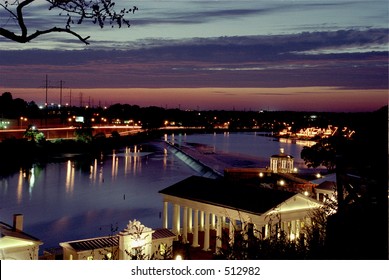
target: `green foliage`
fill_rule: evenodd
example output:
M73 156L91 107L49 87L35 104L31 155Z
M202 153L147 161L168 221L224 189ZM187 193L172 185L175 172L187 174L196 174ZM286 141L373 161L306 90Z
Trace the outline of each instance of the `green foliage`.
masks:
M167 246L167 244L163 243L162 242L159 246L159 248L153 255L151 259L156 259L154 260L161 259L156 257L158 255L160 255L162 259L163 260L169 260L173 259L173 246Z
M311 259L324 259L328 257L329 253L327 249L328 229L328 219L338 210L337 202L333 200L326 198L324 202L322 207L314 209L310 212L309 216L310 220L310 224L304 227L304 234L306 249L306 258Z
M42 132L38 132L35 136L35 139L37 143L44 143L46 140L45 136Z
M320 141L314 145L310 147L304 146L301 152L301 157L305 162L306 165L311 168L316 168L320 166L324 166L331 172L335 167L336 156L336 152L335 148L324 141Z
M130 256L131 260L149 260L153 258L153 256L151 256L151 257L146 254L145 254L144 250L144 246L141 246L143 247L133 248L130 252L126 250L125 251L128 256Z
M34 125L29 125L26 130L24 134L24 137L28 139L30 141L42 144L43 143L46 141L44 134L37 129Z
M263 238L262 233L255 230L251 224L247 224L243 230L235 230L233 239L230 238L228 232L224 231L222 237L222 241L223 247L218 249L217 259L238 260L255 260L308 259L324 259L328 257L329 253L327 249L327 230L328 218L336 212L337 208L336 202L330 199L326 199L322 207L314 209L309 213L308 219L305 220L299 236L293 240L288 237L287 233L280 228L281 217L277 215L274 217L269 217L269 222L268 227L270 230L270 237ZM275 225L272 221L276 221Z
M83 125L81 126L80 126L75 129L74 134L76 138L77 141L85 143L89 143L92 142L93 138L93 129L91 126Z
M258 237L259 234L249 233L245 231L236 231L232 241L228 235L228 233L224 232L222 238L222 243L226 245L219 249L215 259L240 260L270 260L293 259L305 259L306 255L306 248L304 243L297 240L289 240L285 232L275 227L277 230L274 230L269 238Z
M333 171L336 166L337 156L344 153L346 149L346 147L352 140L341 133L335 135L328 138L323 138L318 140L316 144L310 147L304 146L301 152L301 157L304 161L307 166L311 168L315 168L321 166L326 167L328 171Z

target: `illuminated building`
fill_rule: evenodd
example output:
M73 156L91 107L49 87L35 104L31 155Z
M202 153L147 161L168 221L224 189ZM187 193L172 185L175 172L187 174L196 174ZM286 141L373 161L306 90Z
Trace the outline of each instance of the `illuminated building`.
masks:
M294 161L293 156L288 155L284 153L284 149L282 147L279 154L273 155L271 156L270 161L270 170L275 173L291 173L295 172L294 167L293 168Z
M168 253L167 250L172 250L173 240L175 236L169 229L153 229L146 227L138 221L134 220L129 222L126 228L117 234L110 236L99 237L73 241L61 242L60 245L63 249L63 260L116 260L145 259L164 259Z
M43 242L36 238L28 234L23 231L23 215L19 214L15 214L13 218L13 226L0 222L0 260L37 260L38 258L39 246L43 244Z

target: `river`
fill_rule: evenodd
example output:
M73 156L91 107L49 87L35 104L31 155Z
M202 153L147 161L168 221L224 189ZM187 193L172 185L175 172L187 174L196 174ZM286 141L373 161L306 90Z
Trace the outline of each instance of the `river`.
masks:
M71 157L57 163L51 163L44 166L35 166L30 170L20 172L8 177L0 179L0 221L11 224L13 214L24 214L24 231L40 239L44 242L40 249L58 247L60 242L114 234L125 228L129 220L137 219L147 226L154 228L161 227L162 200L158 191L198 173L167 149L161 140L129 147L83 165ZM272 138L253 133L224 133L220 134L175 134L164 136L167 140L182 144L189 143L198 143L212 147L216 151L220 151L237 156L249 156L258 160L259 165L265 165L271 155L277 153L281 147L289 154L295 157L297 165L305 166L300 158L300 153L304 143L292 143L286 140L276 141Z

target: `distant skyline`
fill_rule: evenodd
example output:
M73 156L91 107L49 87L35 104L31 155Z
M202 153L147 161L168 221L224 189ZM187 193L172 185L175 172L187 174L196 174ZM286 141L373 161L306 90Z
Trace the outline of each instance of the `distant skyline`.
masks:
M91 100L95 105L121 103L184 109L289 110L322 111L372 111L388 104L388 2L379 0L367 1L352 0L294 1L269 0L259 1L202 1L198 0L150 1L128 1L140 9L130 17L131 28L114 29L88 25L77 26L77 31L83 35L90 35L90 45L85 45L68 35L48 35L26 44L17 44L0 37L0 93L10 91L14 97L43 104L45 100L45 76L49 80L48 103L59 103L59 83L63 80L62 103L70 102L70 93L73 105L79 105L81 97L85 104ZM50 15L43 2L34 6L27 17L36 29L45 24L60 25L57 14ZM9 28L12 23L0 12L0 26ZM116 1L119 6L127 1Z

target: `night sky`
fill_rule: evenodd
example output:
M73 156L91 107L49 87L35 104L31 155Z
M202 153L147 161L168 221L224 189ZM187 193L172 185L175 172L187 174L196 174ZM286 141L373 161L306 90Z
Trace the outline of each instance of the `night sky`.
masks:
M46 35L26 44L18 44L0 37L0 93L8 91L16 98L35 101L38 105L45 103L45 76L49 81L49 103L59 103L59 83L63 81L63 103L70 102L74 105L79 105L81 96L95 105L108 105L120 103L187 109L303 110L308 111L374 111L388 103L388 2L379 0L364 1L354 0L319 0L207 1L187 0L165 1L117 1L117 9L126 2L139 8L137 12L128 16L132 27L114 28L107 26L103 29L91 24L75 26L74 30L85 36L91 35L88 46L68 34ZM66 18L57 16L58 12L49 12L44 1L39 1L27 10L26 19L32 30L66 25ZM1 11L0 27L12 29L14 23Z

